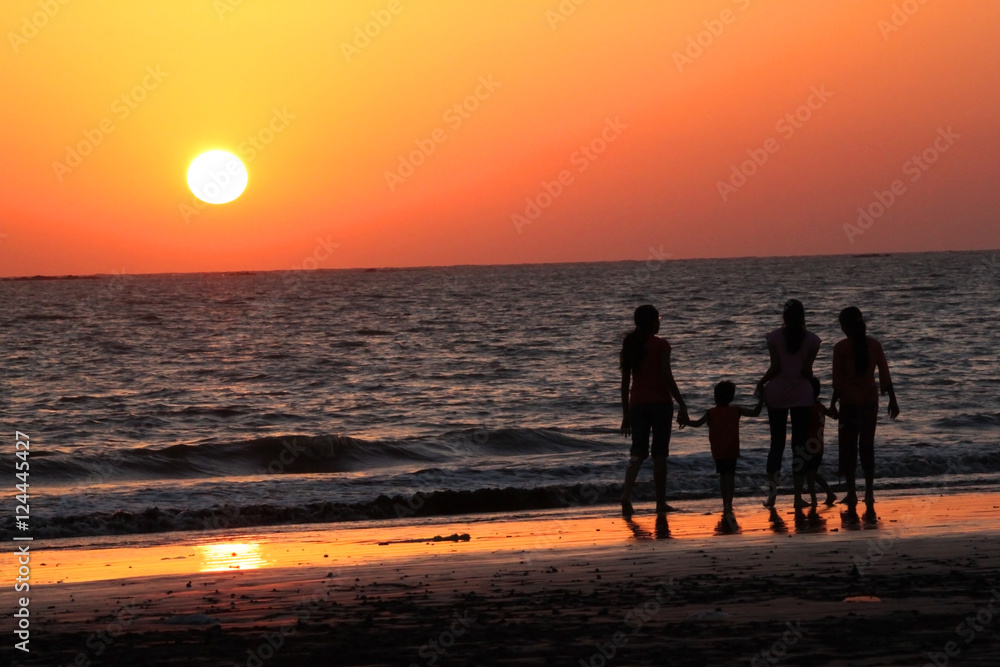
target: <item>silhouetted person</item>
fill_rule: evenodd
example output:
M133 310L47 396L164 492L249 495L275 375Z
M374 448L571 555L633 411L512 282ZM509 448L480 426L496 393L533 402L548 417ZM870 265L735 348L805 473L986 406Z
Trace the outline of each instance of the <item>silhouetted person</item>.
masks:
M874 437L877 423L879 392L889 395L888 415L891 420L898 416L899 410L884 352L878 340L866 335L866 325L860 310L854 306L841 311L839 321L846 338L835 344L833 354L833 393L830 406L831 410L837 411L836 403L840 400L839 419L839 461L840 471L847 481L847 495L842 502L852 506L857 504L856 483L856 466L859 453L866 484L865 502L868 512L874 512L873 480L874 476ZM874 372L877 367L879 374L879 385L875 383Z
M716 384L714 388L714 396L716 407L709 409L702 417L695 421L686 421L687 426L699 427L707 423L709 427L709 437L711 452L716 465L716 470L719 475L720 487L724 507L723 512L726 517L733 514L732 504L734 495L736 462L739 455L739 421L741 416L757 417L761 413L764 399L762 394L755 407L749 408L730 405L735 396L735 385L727 380Z
M806 447L805 470L806 480L812 505L816 505L817 501L815 487L817 482L826 493L825 504L832 506L836 503L836 498L825 478L820 474L819 469L824 454L825 446L824 440L825 422L826 417L836 418L836 412L826 407L820 400L821 385L817 377L811 377L810 381L813 389L814 403L812 407L808 437Z
M809 422L814 400L809 379L812 375L812 367L821 343L818 336L806 330L804 307L800 301L792 299L785 303L783 314L784 326L766 335L770 359L770 366L758 384L758 390L765 390L771 438L771 443L767 463L770 491L764 506L773 507L776 499L786 435L787 421L791 418L795 508L808 505L801 497L802 492L805 446L808 439Z
M642 463L650 454L650 435L652 435L652 451L657 514L662 513L668 509L666 501L667 460L673 415L673 398L679 405L678 421L687 419L686 405L673 377L671 367L671 346L667 341L657 336L660 326L660 315L654 306L646 304L638 307L634 314L635 329L624 336L620 354L621 382L621 398L623 413L621 433L632 438L629 461L626 471L621 501L623 513L628 516L634 513L631 503L632 490Z

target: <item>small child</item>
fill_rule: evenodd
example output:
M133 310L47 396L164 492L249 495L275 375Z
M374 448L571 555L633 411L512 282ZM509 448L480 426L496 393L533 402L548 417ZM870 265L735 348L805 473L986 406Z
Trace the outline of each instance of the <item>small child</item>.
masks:
M824 436L825 420L827 416L836 419L836 413L824 406L820 400L821 386L819 380L815 377L811 377L810 381L812 385L815 401L812 409L804 457L805 463L805 472L812 505L816 505L817 501L814 483L818 483L827 495L825 503L829 506L836 504L836 496L832 491L829 485L820 473L818 469L824 453Z
M693 421L687 420L686 424L693 427L699 427L707 423L709 427L709 440L712 454L720 480L720 489L723 499L725 515L732 515L732 507L735 485L735 474L736 462L739 455L739 421L741 416L757 417L761 413L764 400L763 391L754 409L730 405L735 396L736 387L732 382L723 381L716 384L714 388L715 407L708 410L700 419Z

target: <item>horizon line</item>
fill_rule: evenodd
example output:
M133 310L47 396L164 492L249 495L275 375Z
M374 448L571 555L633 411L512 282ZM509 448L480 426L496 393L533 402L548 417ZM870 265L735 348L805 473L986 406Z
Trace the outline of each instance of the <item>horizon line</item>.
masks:
M860 258L941 253L980 253L1000 252L1000 248L988 249L895 251L856 253L824 253L793 255L751 255L720 257L698 257L658 259L654 258L541 262L523 262L499 264L452 264L430 265L388 266L375 267L367 266L305 269L299 268L269 269L238 269L211 271L198 271L126 273L54 274L44 274L0 276L0 281L49 280L98 278L118 275L141 276L169 276L213 274L247 274L304 271L311 273L343 271L354 271L371 272L455 268L475 268L537 266L553 266L579 264L599 264L654 261L661 262L680 262L714 260L777 259L787 259L811 257L856 257Z

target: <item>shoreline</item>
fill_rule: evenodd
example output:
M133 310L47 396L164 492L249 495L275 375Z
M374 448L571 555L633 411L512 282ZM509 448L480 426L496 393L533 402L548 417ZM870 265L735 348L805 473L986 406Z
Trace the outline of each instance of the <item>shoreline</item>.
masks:
M314 654L335 651L340 664L595 664L614 651L614 664L664 664L663 651L670 650L671 664L768 664L760 651L786 650L791 664L932 664L928 651L965 664L993 664L1000 641L1000 612L992 619L991 594L1000 588L1000 493L881 497L875 524L842 516L840 505L800 519L779 500L777 520L764 509L737 504L741 533L728 533L713 502L679 502L664 524L642 506L631 522L603 507L489 516L447 517L448 521L390 521L337 529L298 526L279 531L225 531L197 536L178 532L156 542L143 536L106 541L102 548L47 548L43 539L32 546L32 653L0 648L13 664L71 664L80 656L94 664L158 664L160 646L171 644L171 658L201 664L263 664L312 664ZM982 610L991 615L980 631L957 626ZM945 652L950 640L961 653L951 657Z

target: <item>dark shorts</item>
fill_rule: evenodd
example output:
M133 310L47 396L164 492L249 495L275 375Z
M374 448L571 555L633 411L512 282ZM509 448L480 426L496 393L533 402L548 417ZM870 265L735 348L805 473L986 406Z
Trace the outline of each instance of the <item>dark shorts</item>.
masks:
M737 459L733 458L734 459L715 459L716 471L719 474L735 475Z
M632 436L632 445L630 451L632 457L644 459L650 455L650 435L652 435L652 457L669 456L669 445L674 408L672 403L646 403L629 406L629 418Z

